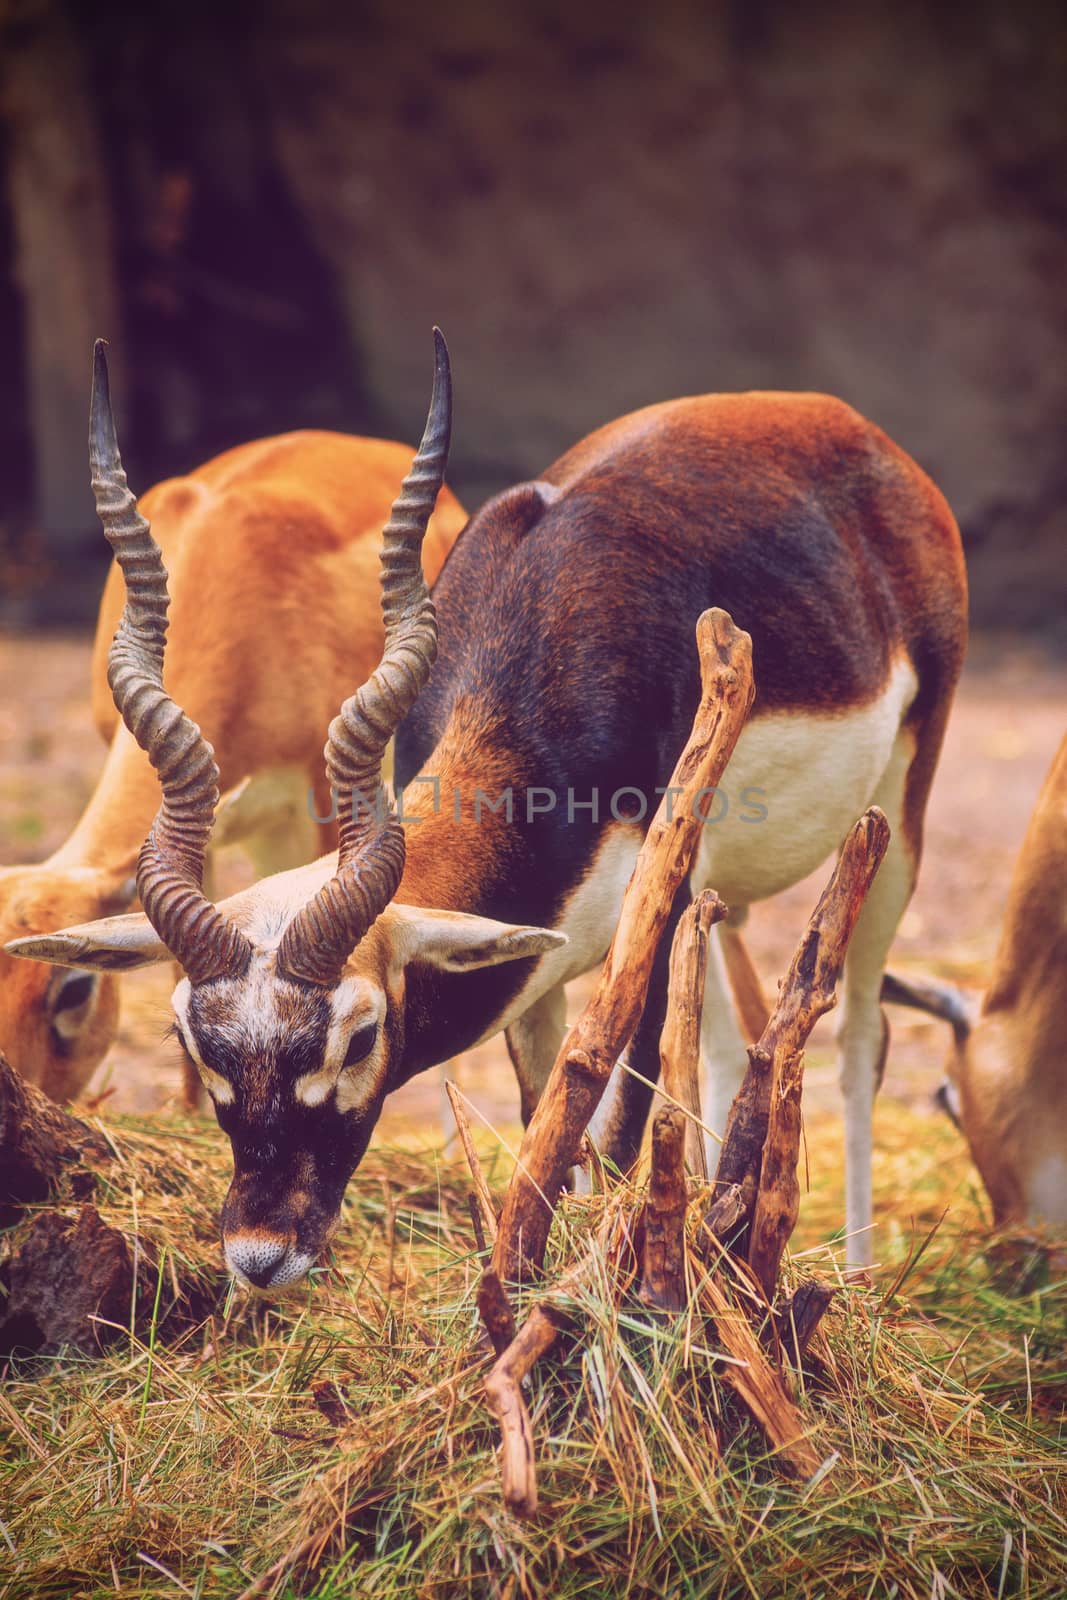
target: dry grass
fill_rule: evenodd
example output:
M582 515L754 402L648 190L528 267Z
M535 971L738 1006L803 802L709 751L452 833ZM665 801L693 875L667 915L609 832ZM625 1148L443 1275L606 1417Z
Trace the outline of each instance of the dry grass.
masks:
M600 1260L579 1310L586 1335L537 1368L529 1395L540 1462L541 1513L520 1524L501 1507L494 1432L479 1395L486 1364L475 1348L477 1263L467 1205L467 1171L430 1153L377 1151L353 1183L334 1268L297 1297L273 1304L230 1295L207 1321L183 1326L173 1287L180 1276L208 1287L216 1271L215 1218L228 1173L228 1151L202 1124L108 1126L119 1153L101 1209L107 1221L167 1238L167 1256L106 1357L59 1359L9 1372L0 1394L0 1595L48 1600L114 1595L441 1596L824 1596L1061 1596L1067 1592L1067 1283L1053 1281L1042 1252L987 1262L980 1197L953 1130L941 1122L886 1105L879 1112L878 1200L883 1267L876 1289L842 1288L825 1320L799 1400L824 1468L813 1483L790 1482L730 1396L701 1317L652 1325L615 1294ZM837 1274L825 1238L841 1208L836 1129L829 1119L808 1131L826 1166L806 1197L790 1270ZM592 1250L602 1199L568 1205L552 1239L559 1260Z

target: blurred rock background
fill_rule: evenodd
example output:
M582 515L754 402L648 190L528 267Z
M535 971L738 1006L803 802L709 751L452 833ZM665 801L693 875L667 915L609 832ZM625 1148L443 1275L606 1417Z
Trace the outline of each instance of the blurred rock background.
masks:
M426 405L432 321L448 333L458 385L452 483L468 503L541 468L583 432L634 406L686 393L759 387L824 389L842 395L886 428L935 476L962 521L971 566L975 622L1067 643L1067 22L1059 5L788 5L779 0L477 4L417 5L385 0L159 0L151 7L95 0L7 0L0 12L0 460L0 621L29 625L92 617L106 556L88 497L85 437L90 344L98 332L112 338L129 475L139 488L251 436L307 424L414 439Z

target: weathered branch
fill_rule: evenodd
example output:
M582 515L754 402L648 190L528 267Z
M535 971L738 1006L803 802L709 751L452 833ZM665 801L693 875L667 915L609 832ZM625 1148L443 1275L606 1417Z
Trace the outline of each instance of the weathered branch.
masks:
M477 1297L478 1310L497 1357L501 1356L515 1338L517 1329L514 1314L508 1297L496 1273L489 1269L482 1274Z
M749 1239L748 1259L770 1303L774 1293L781 1257L798 1218L800 1189L797 1176L801 1131L801 1095L805 1044L816 1021L836 1004L836 990L847 948L867 893L888 846L890 829L883 812L872 806L856 824L846 840L833 875L816 908L784 982L777 1006L761 1042L774 1061L774 1075L760 1176Z
M638 1297L646 1305L661 1311L679 1311L685 1304L685 1236L687 1201L684 1157L686 1121L681 1111L668 1106L658 1111L653 1122L651 1148L651 1170L648 1196L643 1215L644 1239L642 1254L642 1278Z
M585 1279L595 1270L595 1258L584 1256L564 1274L552 1289L552 1300L538 1301L484 1380L487 1403L500 1425L502 1440L501 1465L504 1499L509 1508L519 1516L532 1516L537 1506L536 1464L529 1413L522 1392L522 1382L563 1331L573 1326L573 1319L554 1302L574 1298ZM600 1230L599 1251L610 1254L609 1235L611 1223L606 1218ZM508 1304L501 1284L496 1280L502 1302ZM496 1278L490 1270L485 1280Z
M736 1197L730 1204L730 1229L747 1229L754 1209L768 1124L773 1068L771 1054L761 1041L748 1049L748 1065L742 1085L730 1109L715 1175L715 1196L704 1222L718 1238L723 1236L720 1227L720 1201L728 1194ZM770 1035L772 1025L768 1023L764 1038Z
M460 1140L472 1177L476 1199L488 1241L495 1243L498 1227L496 1211L472 1137L469 1120L463 1106L459 1091L453 1082L446 1080L445 1087L455 1120Z
M730 1241L744 1223L748 1213L743 1192L739 1185L733 1184L719 1192L702 1219L702 1228L707 1232L697 1236L697 1251L704 1260L713 1257L714 1251L712 1240L721 1245Z
M741 731L753 697L750 637L736 628L726 613L716 609L704 613L696 624L703 690L690 737L641 849L624 901L617 930L592 999L564 1042L523 1141L517 1167L506 1195L492 1265L505 1282L542 1263L555 1204L568 1169L574 1164L581 1136L598 1104L615 1062L634 1032L644 1004L658 942L667 923L674 897L690 868L704 818L704 797L718 784Z
M701 1282L700 1295L713 1319L717 1339L724 1353L734 1359L721 1367L722 1378L737 1394L760 1426L786 1466L797 1475L809 1478L820 1465L819 1455L809 1441L805 1424L779 1373L771 1364L744 1310L728 1296L717 1277L709 1274Z
M477 1252L483 1256L488 1250L488 1242L486 1238L482 1214L478 1198L472 1189L467 1196L468 1208L475 1237Z
M764 1178L764 1162L771 1117L772 1090L781 1080L793 1085L796 1103L786 1118L795 1117L795 1133L799 1150L799 1099L804 1047L816 1020L835 1003L834 994L848 944L865 895L887 845L890 830L882 812L872 807L850 831L829 883L811 917L780 990L777 1003L758 1043L750 1048L747 1073L729 1114L715 1180L719 1196L736 1187L740 1194L740 1210L732 1225L744 1234L737 1244L746 1253L751 1247L751 1224ZM713 1218L715 1201L704 1223L718 1236L722 1235ZM765 1204L761 1225L765 1226L770 1215ZM783 1191L776 1188L777 1204L786 1199ZM782 1156L774 1158L780 1176ZM796 1155L792 1156L794 1183Z
M708 1175L705 1142L702 1134L699 1073L701 1020L711 927L726 915L726 908L712 890L705 890L688 906L680 919L671 949L667 1010L660 1043L661 1081L667 1094L689 1114L685 1131L685 1156L691 1171L706 1181Z
M504 1500L509 1509L521 1516L532 1516L537 1508L536 1466L530 1418L521 1389L522 1382L536 1362L552 1346L568 1319L550 1307L539 1303L485 1380L485 1392L488 1404L500 1426L502 1438L501 1468Z
M781 1369L782 1351L798 1364L833 1292L821 1284L805 1284L775 1316L767 1317L783 1250L796 1220L803 1048L818 1017L831 1008L851 934L890 837L886 818L874 807L853 828L794 957L758 1043L749 1052L749 1070L731 1112L717 1175L718 1195L704 1217L700 1253L732 1264L735 1291L713 1270L701 1275L697 1292L724 1356L722 1379L736 1392L790 1472L810 1477L820 1463ZM643 1001L656 940L694 848L699 820L688 834L688 855L664 831L665 818L658 815L659 832L642 850L610 956L594 997L564 1045L527 1136L506 1200L492 1266L483 1278L478 1307L499 1351L511 1329L503 1276L541 1263L559 1183ZM685 913L672 951L668 1013L661 1050L668 1103L653 1118L650 1188L643 1214L641 1302L675 1312L686 1306L686 1132L697 1105L691 1073L698 1057L700 1014L709 929L722 910L714 896L704 896ZM501 1353L486 1382L487 1401L501 1425L504 1501L518 1514L531 1515L538 1505L534 1447L521 1382L570 1321L557 1297L570 1294L590 1265L585 1257L533 1311ZM727 686L716 685L701 639L704 696L687 752L690 792L708 768L720 774L748 707L751 681L730 670ZM716 620L722 661L745 638ZM723 704L704 745L704 721L715 692ZM773 1349L768 1356L752 1317Z
M778 1339L788 1358L799 1367L815 1330L829 1306L835 1292L835 1286L809 1278L800 1284L792 1296L776 1310L775 1317Z

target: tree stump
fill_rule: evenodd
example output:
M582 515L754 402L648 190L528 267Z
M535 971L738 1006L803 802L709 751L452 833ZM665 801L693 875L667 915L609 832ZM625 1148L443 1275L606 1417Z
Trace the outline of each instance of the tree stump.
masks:
M60 1109L35 1087L25 1082L0 1054L0 1225L7 1230L0 1238L0 1362L14 1355L53 1355L70 1348L90 1355L145 1325L152 1311L160 1255L166 1241L147 1239L106 1222L91 1202L116 1155L100 1132ZM184 1328L212 1309L225 1280L174 1272L165 1312Z
M64 1190L78 1200L90 1197L96 1180L87 1159L106 1162L112 1155L105 1139L93 1129L68 1114L17 1073L0 1052L0 1227L10 1226L21 1214L24 1207L49 1200Z
M134 1277L133 1258L124 1234L105 1224L93 1206L83 1204L74 1220L55 1210L45 1210L32 1219L10 1261L0 1268L5 1293L0 1321L0 1356L59 1353L65 1347L93 1355L114 1341L129 1324Z

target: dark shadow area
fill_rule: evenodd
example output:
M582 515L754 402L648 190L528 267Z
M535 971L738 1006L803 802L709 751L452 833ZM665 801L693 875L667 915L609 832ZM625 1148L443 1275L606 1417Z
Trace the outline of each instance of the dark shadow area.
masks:
M452 483L468 504L543 467L584 432L634 407L685 393L765 387L837 392L884 427L932 473L957 512L968 547L976 624L1067 639L1067 467L1061 439L1067 407L1067 32L1060 7L980 3L963 12L912 3L889 9L680 1L666 8L527 0L506 8L278 0L146 8L72 0L13 0L0 27L5 115L0 140L6 180L0 218L0 451L8 467L0 513L6 622L85 620L93 614L106 554L91 512L84 443L91 338L111 336L130 478L139 489L248 438L305 425L413 438L425 404L433 321L449 335L458 387Z

